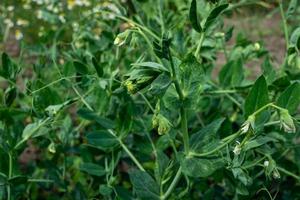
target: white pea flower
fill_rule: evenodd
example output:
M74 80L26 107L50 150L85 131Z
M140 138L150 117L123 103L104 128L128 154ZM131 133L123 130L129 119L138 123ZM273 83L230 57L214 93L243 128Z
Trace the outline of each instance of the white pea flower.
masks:
M247 133L249 130L254 129L255 117L255 116L250 115L246 121L242 124L241 131L243 133Z
M238 141L236 141L237 144L234 149L233 152L235 155L239 155L241 151L241 149L240 142Z
M281 127L283 127L284 131L288 133L294 133L296 132L296 128L294 124L293 120L288 111L289 110L283 109L280 110L280 115Z

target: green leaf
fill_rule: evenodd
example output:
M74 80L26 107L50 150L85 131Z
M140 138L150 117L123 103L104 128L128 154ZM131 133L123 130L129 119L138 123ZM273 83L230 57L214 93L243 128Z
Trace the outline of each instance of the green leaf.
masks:
M203 30L205 31L214 23L217 18L229 5L230 4L227 3L219 5L213 9L212 10L209 14L205 22Z
M6 53L2 53L2 68L0 72L0 75L6 79L13 80L15 80L17 75L19 71L19 69L18 67L11 59Z
M244 108L244 112L245 118L246 118L253 113L263 106L269 103L268 91L267 84L265 77L262 75L256 80L245 101Z
M78 109L77 114L84 119L91 121L95 121L96 122L104 128L109 129L114 129L115 125L113 121L107 118L99 116L98 114L94 112L83 108L79 110Z
M270 61L270 57L268 56L267 56L261 66L262 70L263 70L263 74L265 77L268 83L272 83L275 80L276 76L276 72Z
M225 119L226 118L221 118L215 120L203 128L199 131L194 134L190 137L190 147L193 151L198 152L200 152L206 145L210 144L210 140L211 142L215 137L216 139L216 134L217 132L220 128Z
M271 137L265 136L258 136L258 137L245 143L244 147L243 145L243 150L246 151L250 150L251 149L256 148L269 142L273 142L277 141L277 140Z
M234 26L232 26L228 28L225 33L225 41L227 42L231 39L233 34Z
M130 64L135 67L140 67L152 69L160 71L164 71L168 72L167 68L166 68L161 64L153 62L138 62L140 63L136 63Z
M277 105L281 107L286 108L289 112L291 114L295 113L300 103L300 84L299 82L295 82L283 91L283 92L279 97L277 101Z
M91 163L85 163L81 164L79 168L80 170L85 172L91 175L98 176L102 176L106 174L106 173L105 169L101 166L97 164Z
M11 185L18 186L16 185L26 184L28 180L28 177L27 176L17 175L19 176L15 176L9 179L8 181Z
M40 120L36 122L29 124L24 128L22 135L23 140L29 140L27 139L32 138L47 134L49 130L43 127L46 124L47 120L47 119L45 120Z
M196 178L201 177L203 178L212 175L215 171L223 166L223 162L222 164L221 160L211 159L193 158L195 157L187 158L185 157L181 162L182 170L185 175Z
M104 151L109 151L113 149L119 145L119 140L118 142L117 138L107 131L101 130L97 131L96 131L88 133L86 137L88 144L96 148L100 149Z
M113 192L113 188L107 185L101 184L99 187L99 193L104 196L108 196Z
M244 172L244 170L238 167L234 168L232 168L232 172L235 178L239 180L242 184L243 182L243 185L248 185L252 184L252 179L248 174Z
M8 87L5 92L4 101L5 105L9 107L10 105L11 107L11 105L16 98L17 96L17 88L14 86L10 86L12 87Z
M290 41L288 54L291 54L290 51L292 52L294 51L289 50L292 49L297 48L299 51L300 47L300 27L297 27L292 33L290 39Z
M155 200L160 200L160 196L159 187L158 185L150 175L146 172L141 171L137 170L135 170L129 173L131 182L133 185L134 192L135 192L137 196L141 199L150 200L148 199Z
M104 74L103 70L97 61L95 57L92 58L92 63L97 73L98 77L103 77L103 72Z
M230 87L240 86L241 82L243 81L244 77L243 63L242 58L238 58L240 59L229 61L228 63L224 65L219 74L219 80L222 86L223 85L225 87Z
M156 180L160 181L161 180L162 180L164 174L169 164L169 160L168 156L163 153L163 151L157 151L157 156L155 166L155 174Z
M77 61L74 61L73 64L77 72L82 75L88 74L88 69L86 65L81 62Z
M70 104L74 103L75 100L73 99L69 99L71 100L68 100L60 104L54 105L49 105L45 110L48 115L48 116L52 117L56 115L59 112L66 106L70 105Z
M290 0L289 6L286 13L286 19L291 18L289 17L293 17L292 16L296 10L297 8L297 4L298 0Z
M189 13L189 18L191 22L191 24L194 30L200 33L201 31L202 33L202 28L198 20L197 11L197 4L196 0L192 0Z
M189 107L195 105L199 99L199 95L202 92L205 79L204 75L204 71L201 64L196 59L193 54L188 54L179 66L180 73L179 74L180 82L183 94L185 95L185 106Z
M168 88L171 84L172 82L169 75L168 75L164 73L160 75L151 83L151 85L149 89L150 94L154 96L163 96Z

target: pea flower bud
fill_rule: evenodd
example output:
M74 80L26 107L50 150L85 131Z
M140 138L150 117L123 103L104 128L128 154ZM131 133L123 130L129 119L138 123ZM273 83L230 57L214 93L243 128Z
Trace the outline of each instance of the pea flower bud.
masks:
M118 34L114 41L114 45L119 46L123 46L121 45L125 44L126 40L130 33L130 30L128 29L123 32Z
M136 93L136 88L134 84L133 85L133 81L129 80L126 80L124 83L124 85L127 89L129 93L133 94Z
M265 161L264 162L264 166L267 167L269 166L269 161L267 160Z
M274 170L272 174L274 179L279 179L281 177L280 174L277 169L275 170Z
M219 38L223 38L225 35L225 33L221 32L217 32L216 34L215 32L215 37Z
M257 41L254 45L254 49L257 51L261 50L259 49L261 48L259 43Z
M154 128L157 128L159 136L160 135L162 135L169 132L171 128L171 124L168 119L164 117L164 116L160 114L155 114L157 115L154 115L152 120L152 124Z
M287 109L281 109L280 111L280 115L281 127L283 127L284 131L288 133L294 133L296 132L296 128L294 124L293 120L289 113Z

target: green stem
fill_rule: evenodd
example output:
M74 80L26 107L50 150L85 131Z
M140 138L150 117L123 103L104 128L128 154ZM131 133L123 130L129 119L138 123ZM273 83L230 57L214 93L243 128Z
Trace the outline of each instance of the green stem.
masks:
M91 111L95 111L93 109L84 98L79 92L73 84L72 87L72 88L78 96L83 103L83 104L87 106L87 108Z
M144 100L152 112L155 113L155 109L153 108L151 104L148 100L143 94L144 93L138 92L138 95L139 93Z
M132 160L137 166L141 171L145 171L145 170L138 160L136 158L127 147L120 139L119 142L121 146L124 150L129 156Z
M161 28L161 34L162 36L165 32L165 28L163 14L162 9L163 11L162 6L162 2L158 2L159 16Z
M167 199L172 192L176 186L181 177L182 172L182 168L180 166L172 182L166 192L161 198L163 200Z
M282 122L278 121L270 121L272 122L268 122L264 124L265 128L267 126L277 125L275 124L279 124Z
M205 34L205 32L202 32L200 36L200 39L196 50L194 55L196 55L194 56L198 58L201 48L202 45L204 40Z
M181 126L181 130L182 134L184 147L186 155L189 151L189 138L188 131L187 118L186 109L181 105L180 111L181 119L181 123L180 121ZM172 72L173 82L175 86L177 92L182 103L183 105L184 99L185 97L183 92L177 79L176 74L174 63L171 54L170 50L168 50L169 58L171 66Z
M131 152L119 137L117 137L117 136L112 130L108 130L109 133L116 138L121 146L124 150L129 156L132 160L137 166L141 171L145 171L145 170L138 160L137 159Z
M273 103L269 103L265 105L260 108L250 115L254 116L258 114L267 108L274 105Z
M280 171L286 174L295 178L295 179L300 180L300 176L297 175L283 168L277 166L276 168Z
M205 94L222 94L233 93L237 93L237 90L217 90L213 91L209 91L203 93Z
M225 56L227 63L229 59L228 54L226 48L226 43L225 38L222 38L222 46L224 54L224 55Z
M145 40L151 50L151 52L153 56L159 63L163 63L161 61L157 56L154 51L153 46L150 40L143 31L139 28L138 27L138 31L133 31L139 33Z
M41 183L54 183L55 181L54 180L46 179L29 179L26 181L30 182Z
M181 130L183 135L182 135L183 137L183 141L185 149L186 156L187 155L188 155L190 147L189 149L189 139L187 123L187 118L186 109L183 107L182 106L180 110L181 116Z
M220 150L226 146L239 136L240 132L240 131L237 132L231 135L226 138L225 138L221 141L225 143L222 144L220 145L216 148L210 151L202 153L191 152L190 151L188 155L190 156L203 157L213 154ZM224 142L225 140L227 142Z
M289 35L287 26L287 22L284 12L282 2L283 1L279 0L279 4L280 12L283 24L284 33L286 42L286 49L288 49L289 39Z
M13 159L11 153L11 152L8 153L9 159L9 165L8 178L9 180L12 176L13 164ZM7 186L7 199L10 200L11 200L11 189L10 182Z
M239 146L242 148L247 141L248 141L252 134L252 131L248 131L242 142L241 142Z
M263 156L263 157L259 159L255 162L251 164L244 166L242 166L243 169L247 169L255 166L265 159L266 159L266 156Z

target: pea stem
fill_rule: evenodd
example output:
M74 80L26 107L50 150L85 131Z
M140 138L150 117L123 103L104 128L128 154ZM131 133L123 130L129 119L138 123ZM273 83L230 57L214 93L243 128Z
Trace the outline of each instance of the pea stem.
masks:
M8 154L9 160L9 165L8 178L9 180L12 176L13 164L13 159L10 151ZM11 189L10 182L7 186L7 199L10 200L11 200Z
M283 24L284 33L286 44L286 49L288 49L289 39L289 35L287 26L287 22L284 12L282 2L282 0L279 0L279 4L280 12Z
M205 32L202 32L200 36L200 38L199 42L197 46L197 48L194 55L195 55L196 58L200 57L199 56L200 51L205 37Z
M181 177L182 172L182 168L180 166L179 168L175 176L175 177L169 187L166 192L161 198L163 200L167 199L172 192L176 186Z

